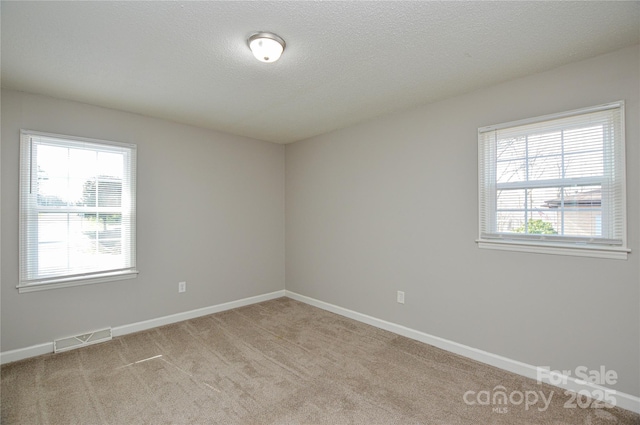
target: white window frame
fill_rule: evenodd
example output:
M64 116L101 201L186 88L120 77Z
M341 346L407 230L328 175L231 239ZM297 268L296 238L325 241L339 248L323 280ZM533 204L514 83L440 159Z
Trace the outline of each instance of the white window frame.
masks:
M137 277L136 258L136 161L137 145L103 140L26 130L20 130L20 209L19 230L20 234L19 245L19 283L17 288L20 293L37 291L129 279ZM114 151L124 154L126 171L123 183L123 199L122 212L128 216L129 232L123 232L123 249L127 253L128 263L126 267L119 269L109 269L77 274L64 274L37 276L32 266L37 263L38 248L31 245L37 244L37 237L29 240L28 235L37 234L37 219L33 217L41 212L84 212L83 207L70 206L64 207L55 207L39 206L37 202L37 191L32 190L33 181L37 181L36 155L32 139L42 137L58 141L60 146L94 148L98 151Z
M593 257L615 259L627 259L627 255L630 251L627 246L626 211L626 192L624 100L611 103L554 114L484 127L478 129L478 169L479 237L476 241L479 248L549 254ZM496 230L497 222L497 190L513 186L513 188L533 188L538 183L522 182L514 184L508 183L496 184L496 171L497 161L495 153L497 138L495 134L501 130L510 129L521 126L540 125L545 127L554 125L550 121L613 109L617 109L620 115L614 141L612 145L615 152L615 175L622 178L609 179L607 175L598 178L580 177L571 182L567 179L557 179L557 182L545 181L546 187L552 183L562 186L571 186L567 183L582 185L589 183L602 184L605 179L620 197L614 202L609 202L603 193L602 223L607 221L607 214L621 217L621 234L615 238L575 237L566 236L501 233ZM618 209L612 212L611 207L615 204Z

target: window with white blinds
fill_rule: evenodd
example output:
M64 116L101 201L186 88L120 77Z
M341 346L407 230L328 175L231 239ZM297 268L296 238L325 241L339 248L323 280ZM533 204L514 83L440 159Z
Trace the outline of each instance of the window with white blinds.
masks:
M131 278L136 276L135 214L136 160L136 145L57 135L23 130L21 136L20 191L20 226L19 291L24 292Z
M627 255L626 234L625 144L624 137L624 101L526 120L485 127L478 130L479 152L479 247L501 249L625 259Z

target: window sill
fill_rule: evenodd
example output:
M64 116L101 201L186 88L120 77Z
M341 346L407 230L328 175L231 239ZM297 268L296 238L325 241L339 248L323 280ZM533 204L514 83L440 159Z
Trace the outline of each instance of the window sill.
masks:
M590 257L610 259L627 260L627 254L632 251L626 248L618 247L604 247L580 246L565 244L550 244L534 243L519 241L500 241L476 240L479 248L487 249L545 254Z
M22 293L55 289L93 284L137 278L138 270L128 270L126 271L122 271L102 274L91 277L59 278L53 278L48 280L40 281L36 283L24 283L17 286L18 292Z

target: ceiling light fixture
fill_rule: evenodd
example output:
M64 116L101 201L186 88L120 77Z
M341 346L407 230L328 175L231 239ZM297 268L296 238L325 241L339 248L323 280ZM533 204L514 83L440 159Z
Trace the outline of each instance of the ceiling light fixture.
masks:
M260 32L250 36L248 39L248 45L256 59L268 63L277 61L283 52L286 44L282 38L275 34L267 32Z

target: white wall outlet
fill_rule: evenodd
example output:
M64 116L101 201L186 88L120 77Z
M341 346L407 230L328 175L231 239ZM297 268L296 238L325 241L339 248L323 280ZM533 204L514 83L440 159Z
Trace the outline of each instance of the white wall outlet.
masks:
M181 293L186 292L186 283L184 280L183 282L179 282L178 287L178 292Z
M403 304L405 303L405 293L402 291L397 291L397 302Z

